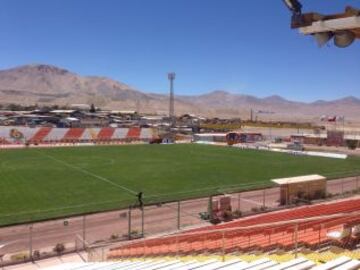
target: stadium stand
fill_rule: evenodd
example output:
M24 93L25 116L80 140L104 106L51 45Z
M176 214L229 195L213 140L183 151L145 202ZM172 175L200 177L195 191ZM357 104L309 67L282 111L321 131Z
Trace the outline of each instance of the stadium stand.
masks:
M137 127L133 127L129 129L127 136L127 138L135 138L135 139L140 137L141 129Z
M92 141L97 140L98 134L99 133L101 129L99 128L86 128L83 133L81 137L80 138L81 141Z
M67 132L68 132L69 128L53 128L49 134L44 138L44 142L52 142L50 141L58 142L62 140Z
M216 226L217 229L234 227L245 226L249 226L259 224L259 219L261 219L261 223L282 222L280 221L316 217L322 215L322 216L335 214L343 212L343 213L355 211L360 211L360 199L353 199L351 200L346 200L338 202L307 206L283 211L279 211L265 214L244 219L232 222L219 225ZM209 226L207 227L191 230L191 232L205 230L214 228L214 226Z
M116 141L129 141L136 140L149 141L155 137L154 131L150 128L112 128L108 127L104 128L60 128L42 127L38 128L22 127L3 127L0 131L0 144L22 144L26 142L31 143L43 143L76 142L94 142L101 141L99 142Z
M195 229L172 235L150 239L144 239L112 249L109 254L110 259L139 257L140 256L158 256L200 253L216 253L247 252L258 250L263 252L280 249L285 250L292 250L300 246L312 249L320 248L324 244L331 244L350 247L360 244L360 235L351 233L339 241L332 239L328 233L332 231L342 231L348 228L356 228L360 223L360 198L309 206L252 216L228 223Z
M119 128L114 131L113 136L112 138L116 138L118 140L123 140L127 138L127 135L129 131L129 128Z
M43 128L39 128L35 134L31 137L29 141L32 142L42 142L47 135L51 132L52 128L48 127L41 127Z
M45 269L47 270L118 270L156 270L189 270L193 269L202 270L273 270L328 270L332 269L353 270L359 269L360 265L360 260L354 260L348 257L343 257L318 265L312 261L302 257L279 263L267 258L263 258L255 261L249 262L239 259L233 259L226 261L221 261L212 259L204 260L190 260L168 259L152 259L128 261L128 260L113 262L85 263L73 263L65 264L58 266Z
M63 138L62 140L65 141L79 141L85 130L82 128L70 128Z
M112 137L115 131L115 129L113 128L101 128L97 136L97 139L102 140L110 140Z
M141 129L141 132L140 137L146 139L150 139L154 138L154 134L152 129Z

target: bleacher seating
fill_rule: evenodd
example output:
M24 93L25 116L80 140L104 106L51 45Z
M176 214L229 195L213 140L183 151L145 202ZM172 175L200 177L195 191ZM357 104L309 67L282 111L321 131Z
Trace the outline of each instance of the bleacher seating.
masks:
M69 128L53 128L51 132L44 138L44 142L58 142L62 141L65 136L66 133L68 132Z
M152 139L154 137L153 130L151 129L141 129L141 132L140 137L146 139Z
M102 140L110 140L112 137L115 131L115 129L113 128L101 128L97 136L97 139Z
M39 128L37 131L29 140L31 142L37 143L38 142L42 142L47 135L51 132L52 128L48 127L41 127L43 128Z
M345 225L355 226L360 223L360 198L342 201L310 206L258 215L219 225L200 228L183 232L183 233L151 239L145 239L112 249L109 254L109 258L117 258L162 255L187 254L197 252L223 252L228 253L236 251L247 252L253 250L260 250L264 251L281 248L287 250L295 248L295 236L297 239L297 245L312 248L316 248L325 243L333 241L328 235L329 231L341 229ZM347 216L338 215L342 213L347 213ZM358 237L350 240L359 241ZM319 216L325 216L319 220Z
M63 138L62 140L66 142L69 141L79 141L80 138L84 132L84 129L80 128L70 128Z
M292 220L296 219L316 217L321 215L322 216L355 211L360 211L360 198L355 200L347 200L339 202L333 203L301 207L289 210L275 212L256 216L228 223L217 225L215 229L220 229L224 228L252 226L253 225L259 224L259 219L261 219L261 223L269 223L280 222L286 220ZM209 226L207 227L191 230L191 232L209 230L207 229L213 230L215 227L213 226Z
M224 261L209 259L200 261L196 260L190 260L168 259L164 258L155 260L154 259L127 261L109 262L74 264L65 264L45 269L46 270L189 270L193 269L200 270L278 270L328 270L332 269L351 270L355 270L360 269L360 260L354 260L348 257L341 257L323 264L317 265L312 261L302 257L281 263L265 258L260 259L250 262L244 261L236 258Z
M98 134L99 133L101 129L99 128L86 128L83 133L81 137L79 139L82 141L93 141L97 140Z
M155 134L151 128L139 128L135 127L131 128L112 128L108 127L102 128L62 128L40 127L33 128L27 127L2 127L0 130L0 144L23 144L28 141L31 144L54 143L101 142L120 142L143 141L147 142L154 138Z
M141 130L142 129L137 127L134 127L130 128L127 134L127 138L132 139L136 139L140 137Z
M116 138L118 140L123 140L127 138L127 135L129 131L129 128L119 128L114 131L113 136L112 138Z

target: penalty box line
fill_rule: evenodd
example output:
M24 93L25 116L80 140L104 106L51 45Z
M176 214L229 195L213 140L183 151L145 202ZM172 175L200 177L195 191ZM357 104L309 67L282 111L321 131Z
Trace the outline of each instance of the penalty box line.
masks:
M97 179L107 183L123 190L133 195L137 195L139 193L126 187L118 184L106 178L79 167L68 163L62 160L56 158L50 155L43 153L38 152L41 154L51 159L68 167L83 173Z

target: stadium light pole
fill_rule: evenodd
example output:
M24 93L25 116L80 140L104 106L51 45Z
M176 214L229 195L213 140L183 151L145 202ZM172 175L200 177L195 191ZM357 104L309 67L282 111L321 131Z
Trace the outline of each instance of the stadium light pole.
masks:
M168 78L170 82L170 91L169 108L169 117L171 126L174 126L175 109L174 108L174 81L176 76L175 72L172 72L168 73Z

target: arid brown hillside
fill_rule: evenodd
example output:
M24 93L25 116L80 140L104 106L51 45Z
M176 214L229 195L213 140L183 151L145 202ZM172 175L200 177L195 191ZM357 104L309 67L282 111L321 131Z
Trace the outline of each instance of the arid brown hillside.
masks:
M147 113L166 113L168 109L168 99L167 95L146 93L135 89L123 83L105 77L89 76L82 76L61 68L49 65L28 65L0 71L0 95L1 103L42 104L54 104L63 105L77 103L92 103L104 108L127 110L136 110ZM318 101L311 103L294 102L275 95L264 98L259 98L248 95L233 94L225 91L215 91L207 94L195 96L176 96L176 110L177 114L186 113L193 113L205 116L220 117L236 117L249 118L251 108L254 112L261 111L257 116L262 119L284 119L289 120L318 119L322 115L343 115L350 119L360 118L360 100L354 97L347 97L343 99L332 101Z

